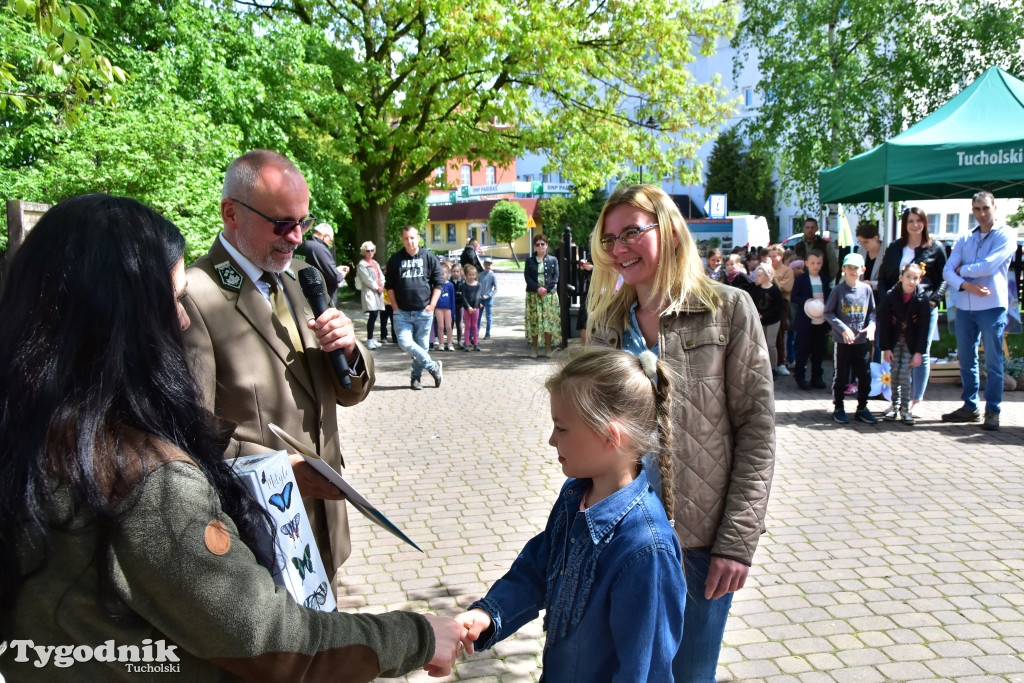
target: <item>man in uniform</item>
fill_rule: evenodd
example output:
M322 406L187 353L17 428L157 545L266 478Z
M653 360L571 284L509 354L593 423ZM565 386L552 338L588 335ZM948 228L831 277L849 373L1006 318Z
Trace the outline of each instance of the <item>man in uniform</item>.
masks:
M354 405L366 397L374 381L372 356L357 342L352 321L332 307L315 320L297 281L297 272L309 266L291 258L313 218L308 214L310 191L300 171L286 157L261 149L236 159L227 170L221 201L223 229L206 254L187 270L188 288L183 303L193 323L184 335L205 404L218 416L236 423L226 458L280 450L286 446L267 427L272 422L307 444L337 470L343 467L337 420L337 405ZM332 576L351 552L345 504L341 493L294 453L290 460L325 567ZM332 367L327 353L340 349L349 361L351 387L344 390Z

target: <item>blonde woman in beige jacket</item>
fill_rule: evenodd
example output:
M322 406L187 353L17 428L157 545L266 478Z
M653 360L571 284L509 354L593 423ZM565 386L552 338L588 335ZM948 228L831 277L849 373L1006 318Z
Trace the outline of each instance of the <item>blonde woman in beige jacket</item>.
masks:
M651 349L674 371L675 487L674 527L684 551L684 567L688 588L683 643L673 665L675 681L713 681L733 592L743 587L764 523L775 455L774 400L771 366L764 334L749 295L707 278L694 241L675 203L660 187L645 185L620 188L607 201L591 238L594 268L589 300L588 343L613 346L635 354Z

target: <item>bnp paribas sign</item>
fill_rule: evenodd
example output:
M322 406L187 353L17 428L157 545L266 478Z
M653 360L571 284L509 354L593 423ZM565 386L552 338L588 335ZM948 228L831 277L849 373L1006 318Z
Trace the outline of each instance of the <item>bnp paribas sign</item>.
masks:
M976 152L957 152L958 166L982 166L1005 165L1019 165L1024 164L1024 148L1001 149L988 151L981 150Z

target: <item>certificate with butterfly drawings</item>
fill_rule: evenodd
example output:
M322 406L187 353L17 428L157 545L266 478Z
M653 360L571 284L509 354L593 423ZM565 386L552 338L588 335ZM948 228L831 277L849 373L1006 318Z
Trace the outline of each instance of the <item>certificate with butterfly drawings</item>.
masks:
M338 472L308 447L303 444L273 423L268 423L271 431L297 452L319 473L340 489L345 494L347 501L366 517L419 551L423 552L421 548L407 536L383 514L371 504L348 483L342 477Z
M246 485L272 518L275 553L274 581L287 589L297 603L321 611L337 611L337 605L328 574L323 565L292 470L287 451L239 457L231 461L235 474Z

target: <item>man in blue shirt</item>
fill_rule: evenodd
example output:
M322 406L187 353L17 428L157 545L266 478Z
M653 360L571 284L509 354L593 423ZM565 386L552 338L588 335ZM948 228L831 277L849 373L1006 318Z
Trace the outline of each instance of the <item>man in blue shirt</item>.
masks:
M972 200L972 211L979 226L956 242L943 271L943 276L954 293L956 307L955 330L962 385L963 406L941 417L944 422L976 422L980 419L978 353L980 340L984 342L987 377L984 393L986 403L983 430L999 431L999 415L1003 389L1004 359L1002 346L1009 302L1008 279L1009 264L1016 248L1014 234L1005 224L995 225L995 197L987 190L975 194Z

